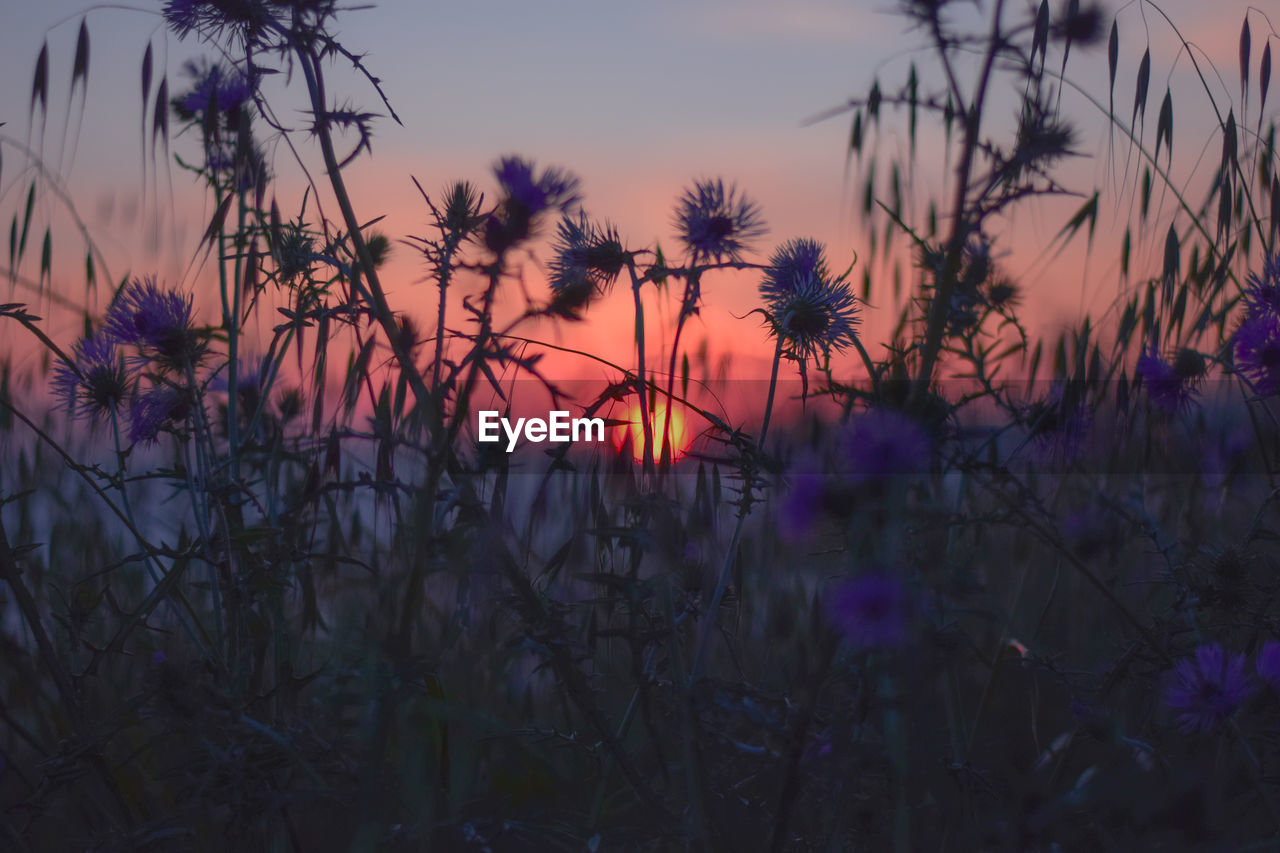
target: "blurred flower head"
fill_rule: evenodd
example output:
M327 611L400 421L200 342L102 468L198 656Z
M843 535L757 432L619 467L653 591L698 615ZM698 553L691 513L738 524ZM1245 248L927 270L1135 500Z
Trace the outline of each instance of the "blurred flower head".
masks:
M1268 312L1273 315L1280 315L1280 251L1265 255L1261 272L1250 272L1246 278L1244 289L1244 300L1250 316Z
M170 290L162 290L153 278L132 280L119 292L108 309L104 329L115 342L137 346L145 358L162 368L182 371L197 364L203 354L204 344L192 324L192 307L190 298Z
M553 310L566 316L576 316L579 309L596 294L601 293L612 285L628 260L628 254L624 249L617 231L613 226L593 223L583 211L576 216L564 215L559 223L550 266L550 285L554 295Z
M817 525L822 510L825 475L817 473L796 473L789 478L789 487L781 499L778 508L778 530L784 540L791 543L799 543L805 541Z
M499 254L533 234L538 220L545 212L570 209L580 201L580 183L577 177L553 166L537 172L533 162L517 156L505 156L494 166L494 172L502 193L500 207L488 220L485 237L486 243L492 251Z
M1182 349L1171 363L1160 358L1155 348L1150 348L1139 358L1137 370L1152 404L1167 414L1176 414L1187 410L1192 405L1196 391L1196 386L1205 369L1204 358L1192 349Z
M193 79L192 88L185 94L174 99L174 106L182 117L202 121L221 116L227 116L237 112L253 98L253 87L248 77L235 69L219 63L198 63L192 59L184 65L184 72Z
M135 396L130 404L129 415L130 424L128 438L134 444L150 445L156 443L162 430L167 427L185 420L189 408L183 393L176 388L165 384L156 384L146 393Z
M820 242L809 238L793 238L780 245L771 256L760 287L761 296L767 301L778 299L791 292L799 281L803 281L815 276L823 281L829 277L824 248Z
M829 600L828 613L833 623L852 644L865 648L900 646L907 637L908 597L903 584L896 577L873 571L852 579L839 586Z
M102 330L92 336L80 339L74 346L71 358L72 364L60 363L55 367L52 382L54 393L75 416L98 420L109 416L116 412L128 395L131 383L124 357L111 336Z
M767 229L758 206L732 186L726 187L721 179L699 181L678 200L675 215L675 224L679 238L689 253L694 264L725 261L739 262L752 241L763 235Z
M1172 677L1165 693L1165 702L1176 714L1177 725L1184 733L1208 732L1229 718L1247 699L1252 689L1245 667L1244 655L1228 655L1219 644L1198 646L1193 657L1179 661L1172 672Z
M1270 396L1280 393L1280 316L1270 311L1259 311L1248 317L1237 329L1234 336L1234 353L1236 370L1248 380L1257 394L1261 396Z
M909 415L890 409L879 408L870 411L855 419L846 444L852 478L856 481L874 480L895 475L918 474L928 469L932 453L932 440L925 427Z

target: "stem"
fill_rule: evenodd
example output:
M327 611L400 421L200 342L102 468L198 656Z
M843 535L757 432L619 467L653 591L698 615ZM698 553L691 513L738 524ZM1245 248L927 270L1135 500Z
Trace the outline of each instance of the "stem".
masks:
M653 427L649 415L645 347L645 334L643 309L640 291L642 283L636 276L633 264L628 261L628 269L631 275L634 306L635 328L638 361L637 390L640 400L640 410L644 440L643 461L643 471L647 474L654 470L653 443Z
M973 107L966 113L964 142L957 172L957 183L952 208L952 229L948 244L947 262L942 273L936 280L935 290L929 306L926 334L919 372L910 394L912 405L919 405L932 384L933 373L940 352L955 281L960 269L963 248L968 235L966 218L968 187L978 146L982 112L994 62L1003 43L1000 26L1004 0L996 0L987 52L975 91Z

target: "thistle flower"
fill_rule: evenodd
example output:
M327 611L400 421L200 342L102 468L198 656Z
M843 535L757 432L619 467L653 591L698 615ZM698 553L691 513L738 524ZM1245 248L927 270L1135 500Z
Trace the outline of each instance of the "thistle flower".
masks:
M507 204L520 206L529 217L535 217L551 208L564 209L572 206L580 201L580 183L577 177L558 168L550 167L535 177L533 162L513 155L500 158L495 167L495 175L502 190Z
M1167 414L1174 414L1184 411L1191 406L1196 392L1195 385L1204 372L1204 358L1194 350L1182 349L1172 363L1162 360L1155 349L1151 348L1139 358L1137 369L1152 403Z
M1280 252L1265 255L1262 272L1250 272L1246 278L1243 295L1250 317L1262 313L1269 313L1273 315L1280 315Z
M932 440L922 425L908 415L888 409L875 409L856 418L847 442L847 449L852 471L852 479L856 482L879 479L896 474L917 474L927 469L932 453Z
M728 261L739 262L751 241L763 235L767 230L758 207L755 203L739 193L735 185L727 188L720 179L698 181L692 189L686 191L677 204L675 222L679 238L685 245L694 264Z
M184 421L189 407L182 392L175 388L166 384L157 384L144 394L135 396L130 406L129 418L130 422L128 437L132 443L146 445L156 444L161 431L167 426Z
M55 367L52 382L54 392L74 415L96 421L117 411L129 393L130 380L124 357L109 334L100 331L94 335L81 339L74 346L70 364L60 363Z
M547 211L569 209L580 201L579 181L576 176L554 167L545 169L539 174L535 174L535 167L531 161L515 156L504 156L494 167L495 176L502 191L503 198L499 208L488 220L485 237L486 245L496 253L500 253L533 234L538 218Z
M828 613L834 625L854 644L864 648L900 646L906 639L907 596L901 581L889 575L873 572L864 574L845 583L836 590L828 605Z
M1184 659L1177 664L1172 672L1172 679L1165 693L1165 704L1177 713L1177 725L1184 733L1208 732L1227 719L1241 706L1251 693L1252 687L1244 668L1244 655L1227 655L1219 644L1198 646L1193 658Z
M184 118L202 121L221 115L231 115L238 112L253 97L253 87L248 77L237 70L219 63L208 63L198 64L193 60L184 64L184 72L194 80L192 89L185 94L175 98L173 104L178 113Z
M1247 378L1260 396L1270 396L1280 393L1280 315L1267 311L1260 311L1247 318L1236 331L1234 351L1236 370Z
M815 275L818 279L827 279L829 275L823 244L810 238L793 238L780 245L771 256L759 291L766 301L777 299L792 291L797 283Z
M854 327L858 323L856 301L847 283L827 280L810 273L793 283L792 289L771 301L769 307L776 333L789 343L794 356L803 359L816 357L820 351L827 356L832 350L840 351L854 341Z
M211 41L219 39L228 31L247 43L255 40L267 28L274 14L262 0L168 0L163 11L163 15L171 30L180 38L185 38L193 32Z
M591 222L585 213L580 211L577 217L563 216L558 226L553 258L550 264L550 285L554 294L553 310L567 316L576 316L577 309L583 306L591 297L612 285L627 262L628 254L624 249L616 229L610 225L599 226Z
M190 297L185 297L174 291L162 291L153 278L133 280L120 291L107 311L105 331L115 342L137 346L146 358L153 359L163 369L183 370L196 364L203 354L204 345L192 325L192 307Z

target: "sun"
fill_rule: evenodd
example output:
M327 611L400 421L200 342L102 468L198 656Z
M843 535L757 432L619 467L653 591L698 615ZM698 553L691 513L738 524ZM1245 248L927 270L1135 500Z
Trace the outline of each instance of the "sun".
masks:
M641 411L638 403L633 403L628 410L624 422L614 427L613 444L620 453L629 445L634 459L638 462L643 460L645 447L645 432L643 428ZM687 454L692 438L689 433L683 408L678 405L671 409L669 429L667 430L673 461L677 461ZM667 420L667 403L657 402L650 414L651 430L655 440L654 460L660 460L667 444L664 440L663 428Z

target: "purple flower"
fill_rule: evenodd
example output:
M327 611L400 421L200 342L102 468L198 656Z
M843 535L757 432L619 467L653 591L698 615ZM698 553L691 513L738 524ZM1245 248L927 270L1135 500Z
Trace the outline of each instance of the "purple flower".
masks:
M791 292L797 284L814 276L821 280L828 279L829 273L822 244L810 238L794 238L784 243L775 250L769 261L760 288L761 295L767 301L773 301Z
M190 60L184 67L185 72L194 80L193 88L174 102L181 112L203 122L211 109L216 113L226 115L236 113L253 97L253 87L248 77L238 71L217 63L200 65Z
M185 419L188 408L182 392L172 386L157 384L144 394L135 396L130 406L130 419L129 440L135 444L150 445L157 442L160 432L167 426Z
M504 156L493 168L503 195L501 206L487 221L485 238L486 244L492 251L499 254L533 234L537 219L548 211L569 209L580 202L578 177L557 168L547 168L537 175L533 162L516 156Z
M1168 414L1176 414L1189 408L1195 394L1195 384L1204 372L1203 356L1191 349L1182 349L1171 364L1160 358L1157 351L1153 348L1146 351L1139 359L1137 369L1151 402L1158 408Z
M1177 713L1177 725L1184 733L1208 732L1231 716L1247 699L1253 688L1245 671L1244 655L1227 655L1219 644L1198 646L1193 658L1184 659L1176 665L1165 693L1165 703Z
M74 344L71 364L61 363L55 367L52 381L54 392L74 415L94 420L115 413L128 394L130 381L123 354L117 349L115 341L105 332L101 331Z
M686 191L677 204L675 222L679 238L685 245L694 264L724 261L739 262L751 241L763 235L766 228L758 206L731 186L727 190L721 179L697 181L693 189Z
M193 32L211 40L216 40L229 30L246 42L253 40L265 30L272 17L272 12L262 0L167 0L163 12L166 22L179 38L184 38Z
M864 574L839 586L829 601L828 610L834 625L855 645L866 648L899 646L906 638L907 596L901 581L889 575L876 572Z
M1280 691L1280 642L1272 640L1266 642L1258 653L1256 661L1256 668L1259 676L1276 691Z
M579 178L558 168L548 167L537 176L532 162L516 156L507 156L500 159L495 168L495 175L508 205L518 205L530 219L550 209L566 209L580 202Z
M858 323L856 301L847 282L827 280L811 272L793 282L792 288L768 301L767 306L772 319L775 333L790 345L790 354L797 359L816 358L819 352L825 355L842 350L855 340L854 326Z
M1280 252L1265 255L1262 273L1251 273L1247 276L1243 295L1250 316L1266 313L1280 316Z
M1268 311L1256 313L1246 319L1236 331L1234 351L1236 370L1250 382L1257 394L1265 397L1280 393L1280 315Z
M932 453L932 441L927 431L914 419L900 412L888 409L875 409L862 415L855 420L846 445L854 481L870 480L901 474L917 474L927 469Z
M190 297L185 297L174 291L164 291L152 279L134 279L118 293L108 310L105 325L105 332L117 342L137 346L146 357L155 359L161 367L180 371L195 365L203 353L203 345L192 325L192 307Z

